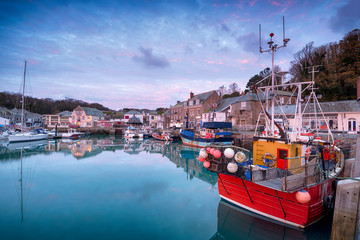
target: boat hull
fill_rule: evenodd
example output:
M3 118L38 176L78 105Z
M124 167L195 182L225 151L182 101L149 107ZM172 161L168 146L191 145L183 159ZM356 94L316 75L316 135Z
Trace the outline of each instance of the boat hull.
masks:
M311 196L310 202L306 204L299 203L296 199L296 192L289 193L277 190L230 175L218 173L218 184L219 194L221 198L238 206L255 213L285 224L300 228L304 228L319 220L329 212L330 210L325 207L324 202L324 198L328 196L332 196L334 192L332 185L333 180L329 180L306 189L305 190L309 192Z
M17 133L19 134L9 135L8 138L10 143L19 142L25 142L30 141L43 140L48 138L48 134L35 134L21 133Z
M196 147L200 147L200 148L208 146L209 144L220 143L226 145L232 144L232 139L228 138L224 139L225 138L213 139L204 139L196 138L193 140L191 140L183 136L181 136L181 139L184 145L192 146Z

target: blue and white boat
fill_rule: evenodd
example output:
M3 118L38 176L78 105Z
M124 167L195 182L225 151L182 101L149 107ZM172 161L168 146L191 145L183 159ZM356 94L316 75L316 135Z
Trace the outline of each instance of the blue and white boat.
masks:
M226 145L231 144L233 139L231 135L233 134L227 130L232 128L232 122L204 122L199 132L192 131L187 129L181 129L181 137L183 144L196 147L205 147L210 144L217 143Z

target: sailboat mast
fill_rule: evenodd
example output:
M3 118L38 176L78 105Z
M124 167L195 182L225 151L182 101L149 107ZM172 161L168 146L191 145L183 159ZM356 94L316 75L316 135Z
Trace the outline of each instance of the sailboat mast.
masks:
M21 149L21 165L20 174L20 178L19 182L20 180L21 200L21 222L23 222L23 183L22 179L23 181L22 174L23 167L22 154L22 150L24 149Z
M23 85L22 100L22 105L21 120L21 132L23 132L24 120L24 101L25 85L26 70L26 66L27 62L25 61L24 73L23 80Z

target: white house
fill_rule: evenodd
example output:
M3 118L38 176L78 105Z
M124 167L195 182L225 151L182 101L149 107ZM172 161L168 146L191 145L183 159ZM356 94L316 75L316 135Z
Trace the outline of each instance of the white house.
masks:
M139 119L142 124L144 123L144 115L138 111L134 110L132 110L124 114L124 121L126 124L129 120L130 119L134 116Z
M5 119L7 118L0 117L0 127L4 127L10 125L10 119Z
M321 102L320 106L324 114L325 121L323 117L319 112L316 116L310 113L314 112L312 103L310 104L303 115L303 127L306 127L312 130L317 129L323 130L327 129L327 123L330 130L334 131L349 132L360 132L360 100L345 100L347 101L327 102ZM295 123L296 126L296 118L295 120L293 114L295 111L295 105L290 105L283 109L283 110L288 117L290 124ZM281 113L279 107L274 109L275 114Z

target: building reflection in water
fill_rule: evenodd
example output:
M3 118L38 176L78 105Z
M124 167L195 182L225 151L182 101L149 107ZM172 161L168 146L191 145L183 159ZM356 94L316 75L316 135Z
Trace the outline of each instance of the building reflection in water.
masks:
M142 153L153 154L161 154L162 156L167 158L179 168L183 168L187 178L191 180L195 177L210 184L214 187L217 182L217 174L208 171L203 167L202 163L198 161L198 157L199 149L183 146L181 142L177 143L172 143L150 139L141 140L135 139L124 139L113 136L106 136L102 137L96 136L89 136L91 137L76 139L77 140L67 139L45 140L12 144L8 144L0 153L0 160L6 160L10 154L12 159L20 159L20 149L27 152L27 156L38 154L51 154L51 152L62 152L65 154L70 154L78 160L84 159L98 155L105 151L123 151L128 154L138 154Z

